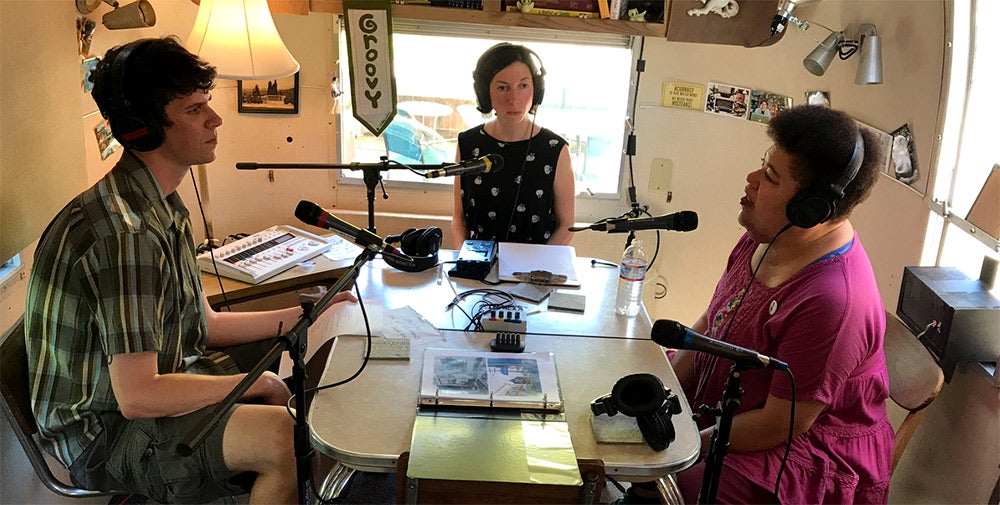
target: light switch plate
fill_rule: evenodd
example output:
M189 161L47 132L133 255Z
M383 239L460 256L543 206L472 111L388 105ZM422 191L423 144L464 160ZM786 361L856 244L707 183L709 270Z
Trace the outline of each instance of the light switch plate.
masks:
M672 160L658 158L653 160L650 173L649 184L648 191L653 192L666 193L670 192L670 188L672 180L673 165Z

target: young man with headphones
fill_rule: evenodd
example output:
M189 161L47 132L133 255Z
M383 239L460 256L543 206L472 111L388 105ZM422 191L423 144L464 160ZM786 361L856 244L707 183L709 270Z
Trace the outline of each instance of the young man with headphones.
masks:
M266 371L243 396L246 402L230 409L189 457L178 456L176 447L239 382L258 359L219 352L219 348L256 346L265 351L282 327L291 328L302 312L298 307L266 312L214 312L203 294L188 211L176 192L193 165L213 162L221 119L209 105L216 70L186 50L174 37L138 40L109 50L92 74L94 99L125 152L106 176L71 201L52 221L39 241L29 283L25 321L32 401L45 448L68 468L75 484L92 489L130 491L161 502L198 503L251 490L250 503L290 503L298 501L292 420L284 406L291 392L277 375ZM355 300L349 293L341 293L334 301Z
M879 143L845 113L820 106L800 106L783 111L768 122L768 134L775 144L766 151L761 168L748 173L738 221L747 230L734 248L706 312L692 327L695 331L786 361L795 379L795 397L788 375L766 369L741 373L742 401L733 420L730 443L716 499L721 503L886 503L893 450L893 432L886 415L888 380L882 345L885 326L884 309L869 259L848 217L855 206L866 198L878 177ZM718 405L733 362L704 353L679 350L671 361L692 408ZM696 502L704 470L704 461L677 476L686 501ZM703 452L707 451L716 417L707 414L700 417ZM794 436L787 461L782 469L793 397L795 401Z
M473 75L478 110L484 114L495 111L494 118L458 135L458 161L499 153L504 159L504 170L488 174L460 176L455 182L452 232L454 249L460 249L465 239L564 245L570 243L575 215L575 181L567 141L557 134L535 124L534 115L544 96L544 69L536 54L524 46L508 43L500 43L488 49L478 60Z

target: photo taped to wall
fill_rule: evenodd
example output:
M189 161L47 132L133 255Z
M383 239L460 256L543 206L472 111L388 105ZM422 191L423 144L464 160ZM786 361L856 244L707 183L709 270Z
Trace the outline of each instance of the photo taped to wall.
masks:
M746 118L750 109L748 105L750 94L750 89L728 84L709 82L707 88L706 98L703 111L709 113L739 118Z

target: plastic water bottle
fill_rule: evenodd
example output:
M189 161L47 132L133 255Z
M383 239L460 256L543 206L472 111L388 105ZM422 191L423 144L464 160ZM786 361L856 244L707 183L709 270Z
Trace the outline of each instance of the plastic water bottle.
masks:
M647 266L648 262L640 240L634 239L624 252L621 260L617 294L616 299L616 313L632 317L638 314L642 298L642 289L644 284Z

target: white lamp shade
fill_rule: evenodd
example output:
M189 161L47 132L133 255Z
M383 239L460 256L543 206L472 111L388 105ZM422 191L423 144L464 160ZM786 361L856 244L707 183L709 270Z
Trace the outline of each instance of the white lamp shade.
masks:
M273 22L266 0L201 0L194 27L186 42L187 49L218 69L218 77L230 79L269 79L291 75L300 70L300 65L286 48Z

